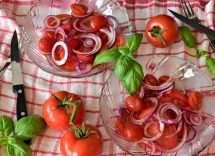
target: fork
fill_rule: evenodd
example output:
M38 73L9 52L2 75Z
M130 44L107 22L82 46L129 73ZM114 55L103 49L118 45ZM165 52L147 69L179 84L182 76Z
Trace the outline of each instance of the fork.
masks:
M202 23L201 22L198 18L193 9L189 1L189 0L186 2L186 0L180 0L180 4L184 13L186 17L198 23ZM215 43L209 39L211 48L212 48L215 53Z

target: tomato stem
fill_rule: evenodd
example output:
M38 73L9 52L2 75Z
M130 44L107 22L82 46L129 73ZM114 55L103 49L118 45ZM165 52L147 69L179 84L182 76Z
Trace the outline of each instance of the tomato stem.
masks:
M89 129L87 129L86 130L85 125L86 124L82 123L82 127L80 128L79 128L73 124L73 128L71 129L74 133L77 138L81 139L82 138L86 138L90 135L94 133L97 135L98 138L98 136L96 132Z
M73 111L72 114L70 118L70 124L74 125L74 119L77 113L79 105L80 105L81 101L79 100L77 101L76 101L72 103L73 107Z
M162 35L162 34L165 30L166 29L161 29L158 27L154 26L151 30L148 31L151 33L152 37L156 37L162 42L165 47L166 47L166 43Z

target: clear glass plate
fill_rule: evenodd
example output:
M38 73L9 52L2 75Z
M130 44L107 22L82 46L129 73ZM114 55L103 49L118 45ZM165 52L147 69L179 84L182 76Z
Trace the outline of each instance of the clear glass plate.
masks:
M23 25L24 29L22 35L24 39L28 41L28 49L25 50L27 54L34 63L47 72L51 73L51 74L65 77L78 78L84 77L100 73L111 66L110 64L101 65L95 68L89 73L85 74L81 74L75 71L69 72L58 70L48 63L48 61L46 57L40 53L38 47L38 43L39 39L42 34L44 29L44 25L43 20L49 15L55 15L59 14L66 13L70 14L71 10L70 9L70 4L77 2L82 3L88 6L88 8L97 10L102 14L106 15L110 15L115 16L119 23L119 27L123 30L120 34L127 35L131 33L131 26L126 10L119 3L114 0L57 0L42 0L36 6L32 7L26 17L25 22Z
M196 154L204 150L207 146L213 140L215 133L215 95L215 88L213 83L209 77L201 70L193 64L178 57L172 56L157 55L155 56L143 56L137 57L138 62L141 64L146 74L147 73L153 74L157 77L164 75L169 75L176 78L175 85L176 90L196 91L200 91L204 95L203 102L203 107L202 109L204 116L207 116L202 125L195 128L197 134L193 140L183 145L179 150L172 153L163 153L161 154L167 155L188 156ZM148 155L143 148L142 148L135 142L130 142L126 140L121 137L116 133L115 128L116 118L114 117L118 115L117 111L123 104L124 96L121 96L125 93L123 87L123 86L119 80L112 71L104 86L102 92L100 99L100 105L101 115L103 119L104 124L107 131L116 144L120 146L130 154L139 155ZM159 156L161 153L157 153ZM124 93L122 95L122 90Z

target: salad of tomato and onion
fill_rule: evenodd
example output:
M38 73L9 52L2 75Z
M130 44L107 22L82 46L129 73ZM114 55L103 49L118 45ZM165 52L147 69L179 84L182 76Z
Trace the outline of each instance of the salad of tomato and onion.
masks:
M122 138L130 142L134 142L134 144L144 149L147 154L166 153L176 152L179 149L186 143L194 139L196 135L196 127L201 126L205 117L201 111L204 97L202 93L198 91L190 91L186 90L182 91L176 89L174 80L167 75L163 75L158 78L150 74L146 74L143 81L141 86L137 93L133 95L127 93L121 89L121 92L124 100L119 109L116 110L118 115L113 117L116 118L115 127L116 134Z
M95 10L91 10L86 6L79 3L75 3L71 5L71 14L66 14L50 15L45 18L44 23L44 32L39 40L38 47L41 53L46 56L50 64L56 69L70 72L71 71L76 71L83 74L88 73L93 69L92 64L96 55L101 53L106 50L112 47L119 46L124 46L125 42L124 36L120 35L120 30L118 26L118 22L116 18L112 16L108 15L108 16L103 15Z

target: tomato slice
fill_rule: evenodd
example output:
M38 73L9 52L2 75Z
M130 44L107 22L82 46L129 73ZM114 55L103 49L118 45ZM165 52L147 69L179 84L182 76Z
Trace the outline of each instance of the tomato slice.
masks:
M121 47L125 46L126 41L125 38L118 33L116 33L116 37L113 47Z
M56 17L54 16L49 16L47 20L47 23L49 27L57 27L60 23Z
M158 86L159 83L158 82L157 78L150 74L146 74L144 77L144 83L152 86Z
M73 14L80 16L86 15L88 10L88 7L82 4L78 3L75 3L71 5L71 9Z
M185 95L180 92L176 90L172 90L168 95L172 98L174 103L180 106L184 107L188 106L188 101L186 95Z
M79 45L80 47L82 43L79 39L71 38L66 42L67 44L67 46L71 54L73 50L74 49L78 49L79 47Z
M170 77L166 75L162 75L164 76L159 77L158 81L160 85L163 83L167 82Z
M70 32L74 29L72 20L70 21L66 22L68 23L61 24L61 26L59 27L63 28L66 34L69 35Z
M51 54L52 50L53 45L54 47L55 42L56 42L54 38L52 38L44 36L45 37L40 38L38 44L39 50L44 54Z
M55 16L60 20L69 19L73 18L72 17L72 16L68 14L59 14Z
M142 109L139 115L139 119L143 119L142 120L146 118L152 111L154 108L152 107L149 107Z
M159 98L159 102L160 104L167 103L173 103L173 100L169 95L165 94L163 95Z
M102 28L106 26L107 21L106 17L105 17L101 15L93 15L91 19L90 20L90 25L91 29L95 32Z
M130 112L137 112L141 111L141 110L143 107L143 103L141 99L140 99L138 95L133 95L126 97L125 102L125 104L126 106Z
M55 32L52 30L45 30L44 33L43 37L53 38L54 40L55 36Z
M198 110L197 111L201 109L202 107L202 105L203 97L201 93L197 91L194 91L193 93L192 91L188 97L188 103L190 107L194 110Z
M83 62L92 63L94 60L95 55L93 55L95 54L91 55L77 54L78 59ZM87 52L92 50L93 49L86 47L82 46L77 50L80 51Z

